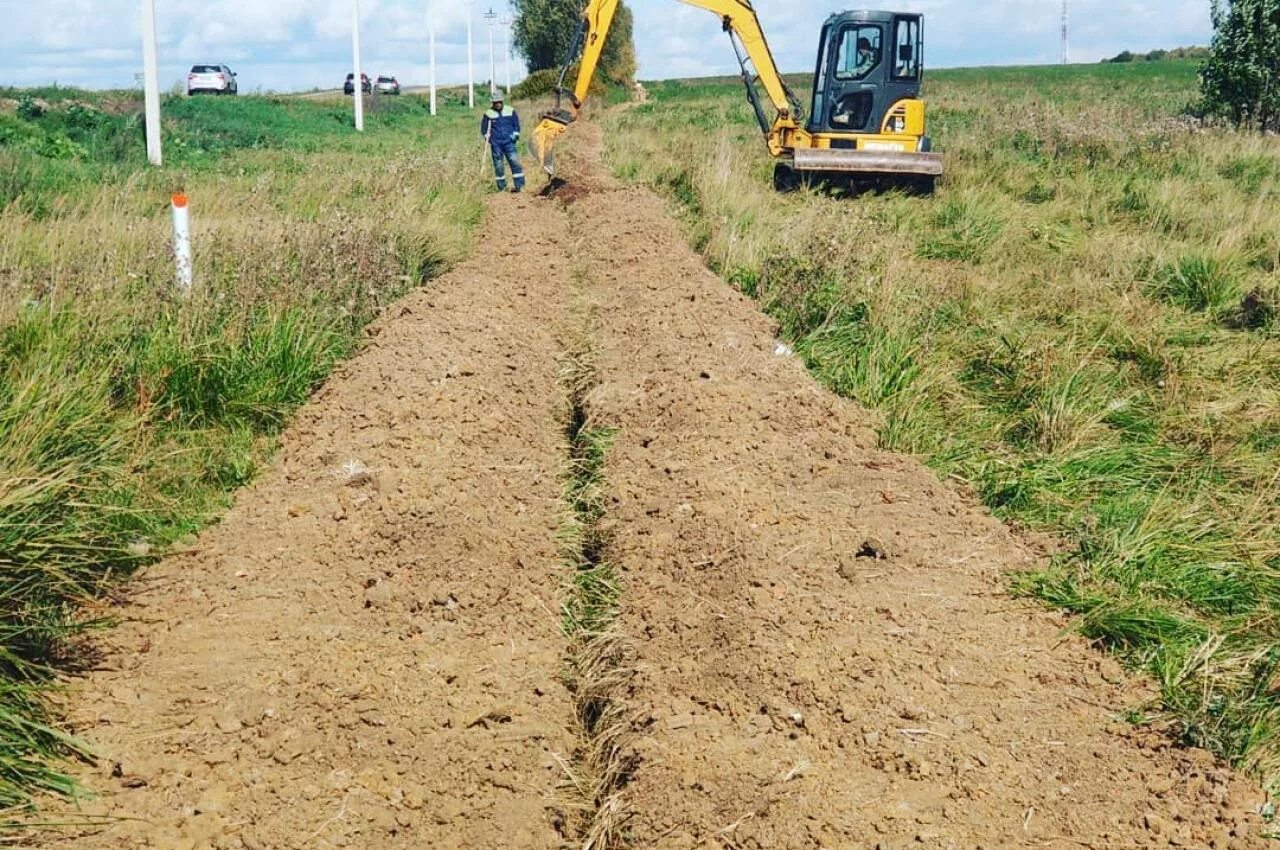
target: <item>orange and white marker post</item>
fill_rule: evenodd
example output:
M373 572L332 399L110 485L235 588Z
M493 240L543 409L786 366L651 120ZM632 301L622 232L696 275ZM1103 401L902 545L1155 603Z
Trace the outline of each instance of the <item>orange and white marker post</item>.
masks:
M189 201L184 193L175 193L172 197L172 203L174 238L174 252L178 285L184 295L190 292L193 282L193 272L190 230Z

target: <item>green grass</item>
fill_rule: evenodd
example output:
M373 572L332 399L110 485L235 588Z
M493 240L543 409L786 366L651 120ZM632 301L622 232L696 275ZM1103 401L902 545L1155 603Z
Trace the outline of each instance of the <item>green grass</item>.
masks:
M171 99L166 105L166 169L147 168L132 95L58 91L0 92L0 596L0 810L27 806L34 795L74 791L57 759L86 754L61 728L46 699L63 671L82 662L80 638L98 625L104 592L218 516L232 490L255 477L289 417L339 362L357 349L364 326L404 292L428 281L466 253L483 211L473 116L454 107L432 122L421 99L408 97L371 106L365 135L349 129L349 99ZM187 298L177 293L169 250L169 192L181 188L192 198L196 287ZM72 150L47 145L49 139L66 139Z
M0 209L13 204L38 218L54 213L54 204L95 192L99 185L134 180L145 165L143 105L136 92L78 92L69 88L21 92L0 89ZM162 102L162 137L166 164L187 174L226 171L228 158L237 158L239 171L281 167L278 160L244 158L244 152L264 150L289 151L296 154L333 153L376 155L403 143L415 128L424 128L430 110L425 99L416 96L369 98L364 136L349 132L352 122L351 98L248 97L226 98L166 96ZM444 111L455 120L466 112L454 106Z
M933 137L947 157L948 176L933 199L891 193L849 200L808 193L784 197L770 190L771 166L739 87L733 80L650 84L651 103L605 116L608 160L618 175L665 192L682 216L692 243L725 278L759 300L821 382L877 412L883 446L916 454L949 478L966 482L997 515L1017 525L1061 535L1066 550L1034 574L1013 577L1012 589L1077 613L1079 629L1157 679L1162 713L1189 743L1200 744L1255 772L1274 789L1280 778L1280 486L1276 473L1280 435L1280 288L1276 283L1280 156L1265 139L1197 126L1181 114L1196 98L1195 61L1038 68L970 69L933 73L926 84Z

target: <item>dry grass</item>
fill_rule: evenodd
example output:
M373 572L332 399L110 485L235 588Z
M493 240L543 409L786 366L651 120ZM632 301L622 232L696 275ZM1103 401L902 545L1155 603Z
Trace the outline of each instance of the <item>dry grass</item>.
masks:
M570 511L561 547L570 570L564 593L564 630L568 639L566 685L574 696L578 746L571 760L566 764L560 804L567 815L562 832L571 846L585 850L611 850L624 846L628 813L624 790L635 764L632 743L636 721L626 700L634 670L634 653L616 625L621 588L617 572L608 559L609 542L604 523L606 518L605 463L616 431L592 420L588 396L598 383L592 337L592 312L585 297L585 271L577 269L574 276L577 289L562 341L561 385L567 401L565 423L568 460L565 474L566 496Z

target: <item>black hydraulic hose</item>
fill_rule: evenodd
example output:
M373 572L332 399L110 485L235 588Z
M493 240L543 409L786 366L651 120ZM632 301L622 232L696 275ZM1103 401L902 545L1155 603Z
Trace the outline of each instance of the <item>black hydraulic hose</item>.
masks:
M766 116L757 90L756 90L754 78L748 67L748 59L736 35L731 28L730 22L726 17L725 22L725 28L728 33L740 66L743 80L747 93L747 98L755 113L762 133L768 135L771 129L771 125Z
M565 79L584 42L589 23L587 18L583 17L580 21L566 56L556 87L557 99L557 108L561 107L561 98L564 92Z

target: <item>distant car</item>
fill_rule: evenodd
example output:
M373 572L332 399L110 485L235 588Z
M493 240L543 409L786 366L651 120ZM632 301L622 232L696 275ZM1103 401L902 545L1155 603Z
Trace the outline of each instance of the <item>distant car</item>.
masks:
M346 77L344 85L344 94L349 95L354 95L354 73L349 73ZM361 88L364 93L372 93L372 85L367 74L361 73Z
M401 87L396 78L391 76L378 76L376 80L375 87L378 94L397 95L401 94Z
M236 95L238 91L237 75L228 66L220 64L213 65L204 64L192 66L187 78L187 92L189 96L201 93L208 93L222 95Z

